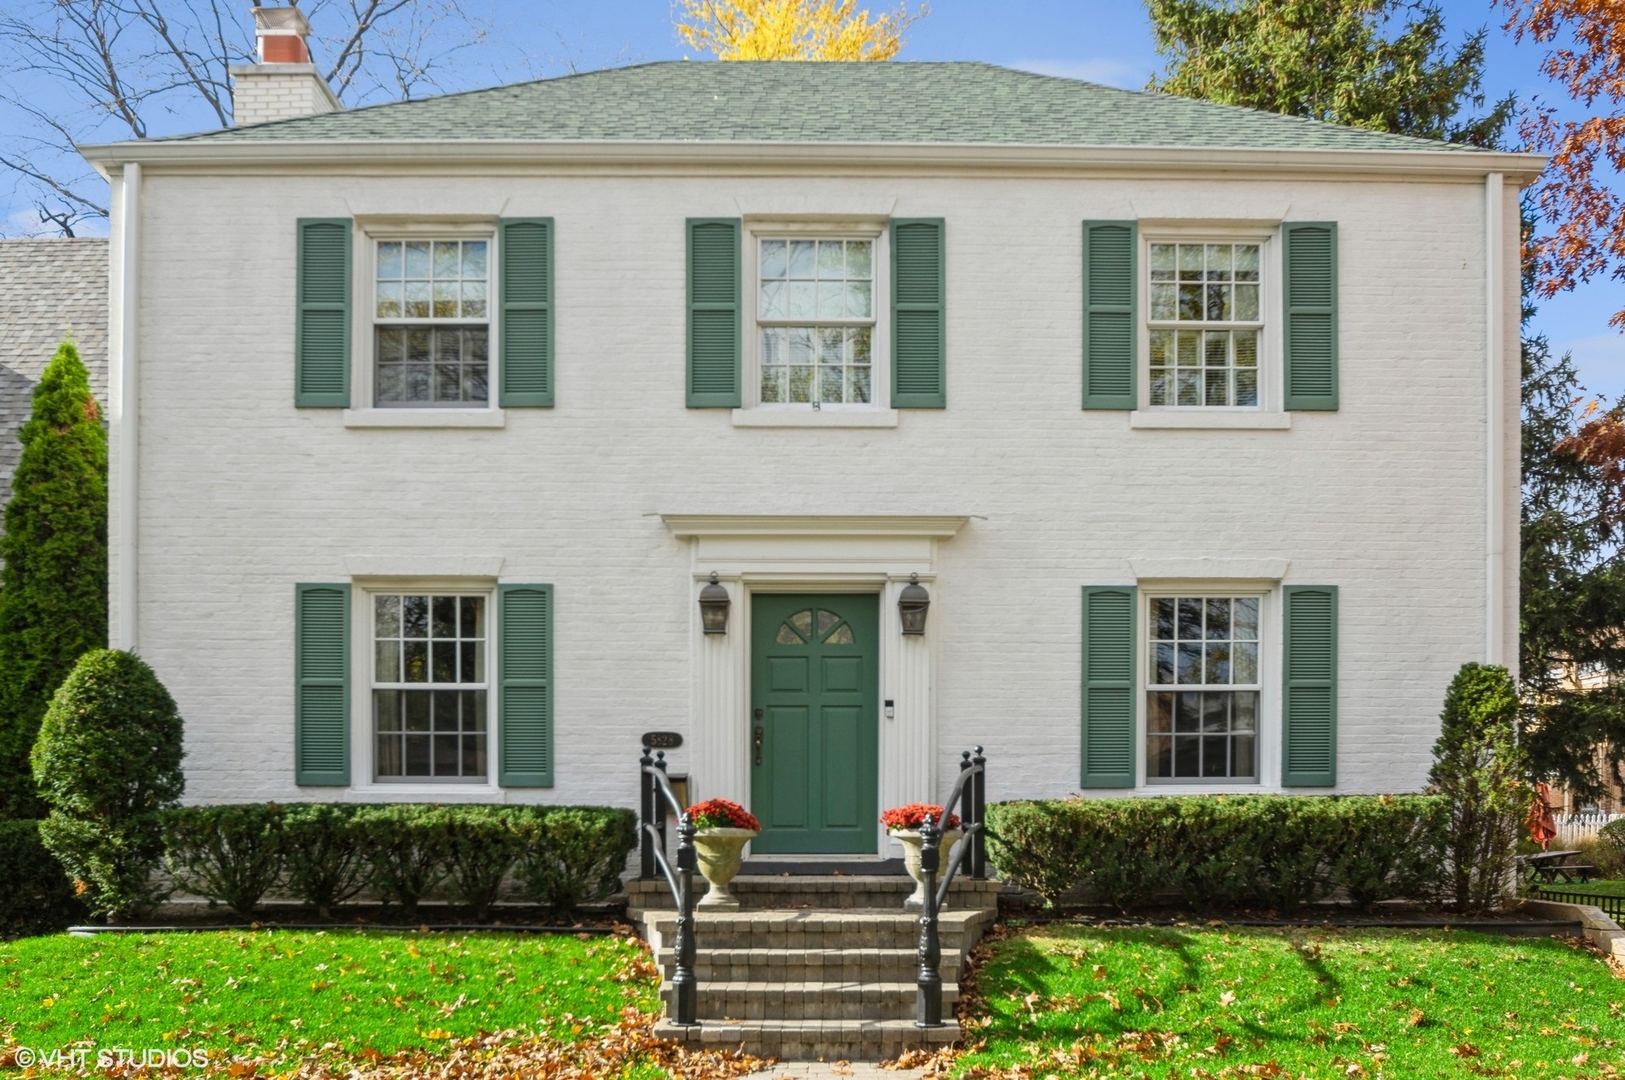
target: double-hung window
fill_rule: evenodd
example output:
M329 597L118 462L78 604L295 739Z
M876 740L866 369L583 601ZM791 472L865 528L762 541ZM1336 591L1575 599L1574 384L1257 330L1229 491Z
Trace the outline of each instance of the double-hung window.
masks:
M1263 245L1259 243L1159 241L1149 243L1148 319L1150 407L1260 407L1262 394L1260 357L1263 334Z
M759 402L767 406L797 406L820 410L827 406L872 406L876 401L875 348L876 311L875 238L859 236L784 236L758 236L756 253Z
M490 241L486 238L382 238L375 240L373 327L373 400L376 407L485 407L489 400L490 368Z
M488 774L489 693L488 604L484 594L389 593L372 593L374 772L377 780L486 782Z
M1220 595L1151 596L1146 624L1149 631L1146 671L1146 777L1152 782L1256 781L1258 777L1258 742L1261 689L1261 596Z

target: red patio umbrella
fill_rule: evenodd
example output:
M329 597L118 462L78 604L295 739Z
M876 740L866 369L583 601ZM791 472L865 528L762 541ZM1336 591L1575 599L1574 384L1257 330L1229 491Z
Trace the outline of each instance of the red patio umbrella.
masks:
M1548 849L1550 842L1557 836L1556 821L1549 803L1550 789L1546 782L1538 782L1536 797L1531 805L1525 820L1525 826L1531 839L1540 844L1543 851Z

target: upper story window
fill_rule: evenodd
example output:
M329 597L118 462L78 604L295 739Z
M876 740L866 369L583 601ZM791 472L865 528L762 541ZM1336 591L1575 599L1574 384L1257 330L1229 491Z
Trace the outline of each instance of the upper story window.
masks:
M487 775L489 662L486 597L482 595L442 595L419 593L374 593L373 598L373 667L372 690L375 751L374 772L378 780L484 781Z
M757 265L759 285L757 312L761 403L821 406L828 404L870 405L874 399L874 240L864 238L785 238L760 238Z
M1154 596L1149 599L1146 697L1147 777L1153 782L1257 779L1261 684L1260 664L1261 598L1257 596Z
M383 407L462 407L486 405L489 398L490 276L488 239L381 239L376 242L374 324L374 404Z
M1262 244L1252 243L1152 242L1149 246L1149 405L1154 406L1197 407L1256 407L1260 405L1260 345L1262 334Z

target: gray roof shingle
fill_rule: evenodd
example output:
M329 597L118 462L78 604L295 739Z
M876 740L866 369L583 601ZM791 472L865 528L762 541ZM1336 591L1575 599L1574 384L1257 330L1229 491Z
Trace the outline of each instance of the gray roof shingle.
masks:
M17 429L30 417L33 387L63 339L72 336L88 369L93 393L104 406L107 400L109 244L103 237L0 241L0 508L10 499L10 480L21 452Z
M281 141L520 140L723 142L912 143L1350 150L1426 150L1472 154L1471 148L1153 93L1130 91L975 62L828 63L824 62L675 62L652 63L185 136L163 141L221 143Z

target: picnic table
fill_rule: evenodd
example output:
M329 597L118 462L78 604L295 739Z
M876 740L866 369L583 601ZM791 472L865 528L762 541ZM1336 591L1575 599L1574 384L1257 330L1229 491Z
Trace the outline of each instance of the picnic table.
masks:
M1582 883L1587 883L1596 872L1596 866L1568 861L1583 853L1577 850L1563 850L1538 853L1524 857L1524 864L1531 874L1531 879L1546 884L1556 884L1560 876L1564 882L1572 882L1577 879Z

